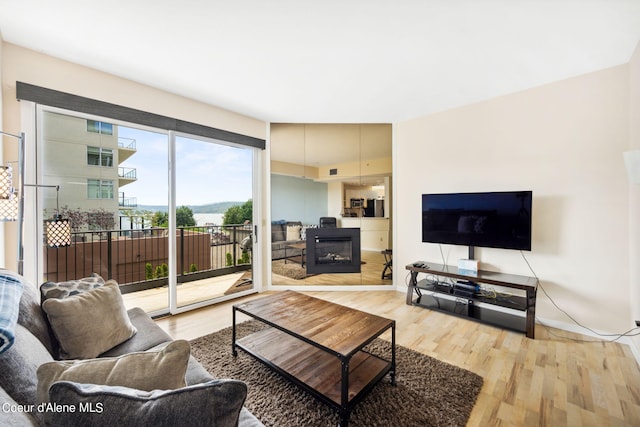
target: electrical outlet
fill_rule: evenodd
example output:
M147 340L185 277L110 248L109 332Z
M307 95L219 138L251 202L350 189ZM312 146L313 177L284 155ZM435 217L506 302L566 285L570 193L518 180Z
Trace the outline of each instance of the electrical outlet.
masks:
M636 327L640 327L640 320L637 320L635 321Z

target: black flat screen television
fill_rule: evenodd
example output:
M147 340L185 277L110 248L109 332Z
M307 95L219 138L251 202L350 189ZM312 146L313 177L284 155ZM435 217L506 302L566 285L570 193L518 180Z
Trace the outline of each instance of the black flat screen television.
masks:
M511 191L505 192L422 194L422 242L482 247L524 250L531 251L532 209L532 191Z

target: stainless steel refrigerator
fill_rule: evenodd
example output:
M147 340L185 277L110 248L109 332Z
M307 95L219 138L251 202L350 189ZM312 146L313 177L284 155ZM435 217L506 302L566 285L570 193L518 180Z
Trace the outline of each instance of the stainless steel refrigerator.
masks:
M367 199L365 210L365 217L384 217L384 199Z

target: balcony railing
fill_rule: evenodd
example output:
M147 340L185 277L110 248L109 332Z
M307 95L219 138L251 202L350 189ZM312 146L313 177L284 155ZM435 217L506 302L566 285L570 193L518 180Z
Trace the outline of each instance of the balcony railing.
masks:
M119 199L119 207L124 208L136 208L137 206L137 198L135 197L125 197L125 193L123 192L119 192L118 201Z
M87 277L94 272L106 279L115 279L120 285L123 293L164 286L168 283L168 230L163 228L148 228L129 230L103 230L72 233L72 246L57 248L45 248L45 280L57 282ZM181 227L176 230L177 256L176 262L178 283L182 283L251 269L251 251L244 250L240 243L251 234L251 225L237 225L194 227Z
M136 150L136 140L131 138L119 137L118 138L118 147L121 148L133 150Z
M121 178L135 180L137 179L137 170L134 168L123 167L119 167L118 170L118 176Z

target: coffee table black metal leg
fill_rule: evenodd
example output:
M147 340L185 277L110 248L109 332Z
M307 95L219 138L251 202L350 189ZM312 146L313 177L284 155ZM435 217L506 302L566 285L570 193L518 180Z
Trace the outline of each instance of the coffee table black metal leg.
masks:
M342 388L341 393L340 427L347 427L349 419L349 406L348 402L349 398L349 359L341 359L341 366L342 370L341 377L341 384Z
M236 343L236 309L234 306L232 309L232 353L234 357L237 356Z
M390 374L391 376L391 381L392 385L396 386L396 353L395 332L395 321L392 326L392 357Z

